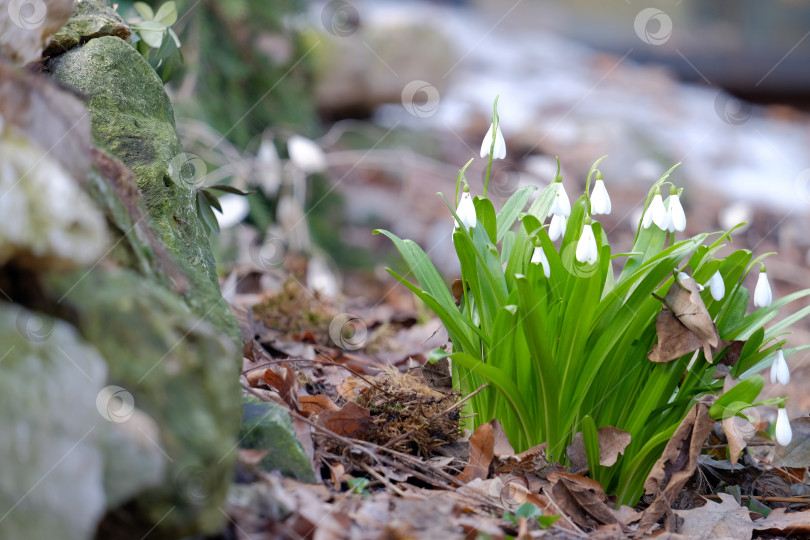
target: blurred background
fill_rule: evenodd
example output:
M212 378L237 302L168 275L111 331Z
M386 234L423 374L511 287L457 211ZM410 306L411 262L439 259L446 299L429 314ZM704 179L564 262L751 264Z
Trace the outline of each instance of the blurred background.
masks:
M810 105L810 5L797 1L627 2L508 0L387 1L333 0L328 2L237 0L179 0L179 19L173 26L181 47L161 47L151 60L168 85L186 152L198 158L200 185L227 183L251 195L224 194L212 235L224 277L237 268L282 269L325 294L374 302L408 294L386 277L384 266L401 266L391 243L371 232L380 227L420 243L450 280L457 268L450 238L452 219L437 191L452 197L459 168L475 156L467 175L474 195L481 193L486 161L477 157L496 94L508 158L494 163L491 189L497 206L522 185L544 186L553 178L559 156L567 192L576 198L584 187L586 172L597 158L608 155L601 167L613 201L613 213L602 221L616 251L628 251L649 185L680 161L670 180L682 187L688 234L725 229L746 221L734 237L734 246L760 253L779 251L767 261L776 297L810 286L810 157L810 123L805 109ZM810 410L810 398L797 391L790 401L794 413ZM808 366L799 352L790 361L798 382ZM806 324L790 339L793 345L810 342ZM130 3L121 2L119 12L138 18Z

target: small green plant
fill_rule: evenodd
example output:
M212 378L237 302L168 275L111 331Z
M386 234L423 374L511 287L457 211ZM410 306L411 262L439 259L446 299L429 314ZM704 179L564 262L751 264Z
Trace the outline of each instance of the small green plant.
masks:
M753 405L778 406L777 441L786 445L791 435L783 398L755 401L765 381L756 373L773 363L772 378L786 384L789 373L784 359L803 347L783 351L785 329L809 313L809 306L765 329L781 306L810 294L810 288L773 302L762 259L743 249L721 257L718 251L730 241L733 229L677 240L686 223L678 189L667 180L674 166L651 187L630 253L614 254L596 215L610 212L610 202L597 161L587 175L585 191L571 206L558 168L554 181L529 204L535 186L518 189L497 213L487 194L492 160L506 156L495 100L491 127L482 145L481 157L489 156L483 196L471 197L464 172L472 160L458 174L455 201L462 186L462 197L456 208L444 199L457 223L451 238L461 265L461 292L456 299L423 250L413 242L379 229L396 245L418 285L389 269L396 278L415 293L442 321L451 339L452 349L433 351L432 360L449 355L455 388L468 395L487 382L489 386L469 399L474 427L498 417L516 451L546 442L548 458L568 463L567 450L577 432L582 432L591 476L617 497L617 504L635 504L643 493L645 479L667 443L698 397L722 394L723 377L715 378L719 362L730 364L730 376L739 383L715 402L709 413L716 419L740 414ZM613 467L600 466L597 428L611 426L630 433L631 441ZM660 336L655 323L668 318L686 337L682 345ZM754 267L761 270L754 297L755 311L746 314L751 296L743 281Z
M367 488L370 483L369 479L364 477L357 477L355 478L349 478L348 483L349 489L355 494L366 496L371 495Z
M143 2L135 2L133 6L139 15L130 24L135 36L133 44L138 51L150 64L161 77L164 83L169 80L177 67L183 60L180 41L177 35L171 27L178 21L178 14L174 0L163 3L155 13L151 6Z
M514 526L519 526L519 518L523 517L528 520L537 519L541 529L545 530L551 527L561 516L557 515L545 516L537 506L529 502L525 502L518 507L513 514L504 513L503 519L511 522Z

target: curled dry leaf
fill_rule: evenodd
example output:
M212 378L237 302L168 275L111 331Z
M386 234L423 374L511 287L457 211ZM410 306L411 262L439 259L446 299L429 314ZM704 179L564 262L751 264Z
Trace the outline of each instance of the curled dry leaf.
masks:
M546 469L549 465L545 455L545 451L547 447L547 443L542 443L526 450L516 455L496 455L495 462L495 472L498 474L505 474L510 473L517 474L534 473Z
M317 395L311 396L303 396L299 397L299 401L302 413L306 416L315 415L319 414L324 411L333 411L338 410L341 408L331 400L328 396L321 394Z
M469 463L458 477L461 482L467 483L477 478L483 480L488 477L489 468L494 456L495 439L492 423L490 422L479 426L475 431L469 441Z
M659 338L659 347L665 347L674 349L668 354L674 354L680 348L687 348L695 338L699 341L699 346L702 346L707 360L711 363L713 359L712 348L721 347L721 341L716 327L699 293L698 285L693 278L689 277L678 278L677 274L675 280L663 301L672 314L692 335L691 337L684 333L681 328L673 324L670 317L660 315L656 320L656 327ZM665 352L660 352L655 356L662 359L652 361L665 362L683 355L691 351L687 350L676 356L665 361ZM662 326L667 325L664 329L669 334L662 337L659 325L659 319ZM675 344L668 344L672 340L676 340Z
M694 472L704 443L715 423L708 414L709 407L715 400L715 396L708 396L698 401L683 420L667 444L662 455L655 464L647 478L644 485L647 494L656 495L653 503L646 509L639 525L639 533L645 533L665 514L670 511L670 505Z
M592 479L564 472L554 472L548 475L548 480L552 482L551 497L569 518L580 527L591 531L602 525L619 524L607 501L602 485Z

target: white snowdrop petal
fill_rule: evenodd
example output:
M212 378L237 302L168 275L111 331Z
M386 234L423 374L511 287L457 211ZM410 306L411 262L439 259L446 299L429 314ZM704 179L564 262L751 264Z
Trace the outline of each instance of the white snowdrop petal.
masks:
M783 351L779 350L776 354L776 357L772 365L771 376L771 382L773 383L778 382L783 385L787 385L790 380L790 375L789 368L785 359Z
M576 257L579 262L591 264L596 263L598 254L595 238L591 224L584 225L582 234L577 244L576 253Z
M538 246L534 248L530 262L534 264L541 264L543 268L544 274L546 278L550 278L550 266L547 258L541 246Z
M668 228L669 222L666 208L664 206L661 194L657 192L654 196L649 208L652 222L659 228L666 231Z
M462 224L467 229L476 227L477 222L477 218L473 201L469 192L464 192L456 210L456 213L461 221L461 224L456 223L459 228Z
M776 441L782 446L785 446L789 445L792 439L792 431L787 413L784 408L778 408L775 430Z
M493 153L493 159L504 159L506 156L506 149L505 140L501 131L500 126L496 129L495 145Z
M611 211L611 203L610 198L603 180L598 178L595 182L591 197L591 214L609 214Z
M247 198L243 196L234 194L226 194L218 198L222 211L212 207L220 229L225 229L230 228L241 222L251 212Z
M754 294L754 307L762 307L769 306L772 302L772 293L766 272L760 272L758 278Z
M288 148L288 152L290 159L294 165L307 174L324 171L327 165L325 154L318 144L311 140L298 135L291 136L287 142Z
M482 142L480 153L480 157L483 158L490 154L489 153L492 142L492 137L493 125L491 124Z
M719 271L716 271L710 279L706 284L710 289L711 295L714 300L718 301L722 300L725 294L725 286L723 278Z
M552 241L555 241L563 236L564 236L566 227L566 218L563 216L555 213L552 217L548 231L549 237Z
M677 194L672 194L669 201L667 216L669 223L669 230L672 232L676 231L683 232L686 227L686 219L684 211Z

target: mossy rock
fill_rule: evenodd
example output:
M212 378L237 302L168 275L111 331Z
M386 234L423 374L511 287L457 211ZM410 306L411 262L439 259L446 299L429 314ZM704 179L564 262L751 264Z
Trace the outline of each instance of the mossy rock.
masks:
M294 430L289 413L282 407L275 403L262 401L252 396L245 396L243 400L243 417L239 435L240 447L257 450L268 450L267 454L258 465L266 471L277 471L286 476L306 482L314 482L314 474L309 460Z
M169 462L164 481L160 486L140 492L137 497L102 521L97 538L138 539L148 534L149 538L178 538L193 534L216 532L222 521L221 507L233 474L237 433L241 418L239 368L232 360L237 354L234 343L191 311L176 295L130 270L96 268L90 271L50 273L42 277L42 292L49 298L61 298L59 305L75 323L85 340L91 344L108 360L108 384L119 386L131 394L137 407L156 422L161 447Z
M105 36L113 36L126 40L130 39L131 31L129 27L115 10L95 0L87 0L75 2L73 13L67 23L54 35L44 51L44 56L56 56L92 39Z
M183 297L196 313L216 327L227 332L237 344L240 338L237 322L221 297L213 255L208 239L196 213L196 175L182 176L186 159L175 128L173 108L157 74L133 47L118 37L107 36L89 40L84 46L75 48L49 61L48 67L53 77L84 95L90 115L94 140L133 171L150 217L160 239L189 277L190 284Z

